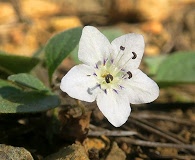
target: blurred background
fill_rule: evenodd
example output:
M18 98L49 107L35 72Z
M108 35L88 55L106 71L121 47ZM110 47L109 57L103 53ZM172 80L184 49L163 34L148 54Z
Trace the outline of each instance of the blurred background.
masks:
M0 0L0 49L12 53L22 55L31 56L39 47L43 46L52 35L63 30L79 26L90 25L109 28L114 27L119 29L115 32L119 31L127 33L130 32L136 32L144 35L146 43L145 55L153 55L164 54L180 50L195 50L195 17L194 19L195 11L195 1L193 0L145 0L82 0L82 4L80 0Z
M189 0L135 0L82 0L82 4L80 0L0 0L0 49L8 53L27 56L33 56L40 48L44 46L49 38L53 35L61 31L75 27L88 25L92 25L97 27L111 40L123 34L133 32L143 34L146 44L145 52L144 56L159 56L171 54L177 51L191 51L195 50L195 8L195 0ZM189 86L181 87L172 89L173 88L166 89L166 97L160 96L159 101L164 100L169 102L174 101L194 102L195 98L194 93L194 86ZM71 58L66 59L62 65L65 69L69 69L78 62L77 50L72 53ZM142 69L147 71L142 62ZM164 91L162 89L161 94L163 94Z

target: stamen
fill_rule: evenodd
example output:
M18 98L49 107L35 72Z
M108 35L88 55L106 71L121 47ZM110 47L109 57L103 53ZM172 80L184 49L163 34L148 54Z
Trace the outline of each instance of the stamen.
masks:
M88 94L92 95L94 93L92 91L101 86L99 85L101 84L97 84L97 85L91 88L88 88L87 90Z
M104 90L105 94L107 94L107 90L106 89Z
M128 75L128 79L132 78L132 74L129 70L127 73Z
M121 46L120 45L120 50L124 51L125 49L125 47Z
M108 59L104 59L103 62L104 67Z
M132 74L129 70L128 72L125 72L127 73L122 76L123 79L127 79L128 78L128 79L132 78ZM129 77L127 77L127 76L128 76Z
M109 74L105 76L105 79L106 83L110 83L113 79L113 76L110 74Z
M120 49L118 53L114 59L117 60L122 50L123 52L125 49L125 47L124 46L120 46ZM122 54L119 59L115 64L118 64L119 60L120 61L124 54ZM111 63L115 62L113 61L115 60L111 59Z
M119 70L123 70L121 69L124 68L127 63L132 59L136 59L137 58L137 54L134 52L133 53L132 51L133 57L129 58L122 66ZM120 57L119 61L121 59ZM121 57L122 57L122 56L121 55Z
M132 59L136 59L137 58L137 54L134 52L132 52L133 56L133 57L130 58L121 66L125 67L126 64ZM119 60L118 62L119 62L123 55L122 55Z
M86 76L90 76L92 75L88 75Z
M132 52L133 56L134 57L129 58L122 66L119 70L123 70L121 69L124 68L127 63L132 59L136 59L137 58L137 54L134 52ZM119 58L119 59L117 63L120 61L124 54Z
M97 74L95 73L92 74L95 76L97 76Z
M95 68L98 69L98 64L96 64Z
M125 74L121 77L124 78L125 78L126 74Z
M137 58L137 54L134 52L132 52L133 56L132 59L136 59Z
M123 89L124 87L120 85L119 84L120 89Z
M113 89L114 92L118 94L118 91L115 89Z
M119 55L121 51L124 51L125 49L125 47L121 46L120 45L120 50L117 55L115 59L117 60ZM118 64L124 55L124 52L120 57L118 61L116 63L117 66Z

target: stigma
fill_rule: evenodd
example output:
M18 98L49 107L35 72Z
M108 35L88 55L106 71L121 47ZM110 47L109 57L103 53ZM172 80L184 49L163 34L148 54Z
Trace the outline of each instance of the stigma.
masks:
M111 83L109 82L113 81L113 76L111 74L107 74L105 77L106 84L107 83Z

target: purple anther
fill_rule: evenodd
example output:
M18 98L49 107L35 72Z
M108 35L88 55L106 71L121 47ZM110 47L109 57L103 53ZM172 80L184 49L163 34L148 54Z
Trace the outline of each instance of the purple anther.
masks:
M124 87L120 85L119 86L122 90Z
M95 68L98 69L98 65L96 64Z
M103 65L105 65L107 60L108 59L104 59L103 61Z
M115 89L113 89L114 92L118 94L118 91Z

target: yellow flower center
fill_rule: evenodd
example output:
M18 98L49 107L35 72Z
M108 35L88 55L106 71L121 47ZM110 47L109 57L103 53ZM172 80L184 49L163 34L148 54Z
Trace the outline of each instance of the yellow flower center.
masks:
M95 73L96 73L97 77L97 80L103 90L108 89L113 89L118 87L115 86L119 85L120 77L121 77L121 73L117 68L117 67L112 64L108 63L104 64L106 65L101 64L103 65L98 66L98 68Z

